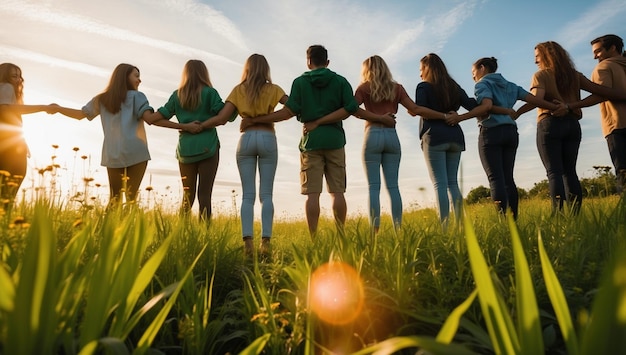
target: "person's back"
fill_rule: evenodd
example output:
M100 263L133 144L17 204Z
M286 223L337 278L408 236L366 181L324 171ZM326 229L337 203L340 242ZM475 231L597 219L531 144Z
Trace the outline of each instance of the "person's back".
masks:
M475 93L476 99L479 103L485 98L490 98L495 106L508 108L512 108L518 100L522 100L529 93L514 83L507 81L500 73L489 73L482 78L475 86ZM504 124L509 124L516 125L515 121L508 115L504 114L498 114L490 113L488 118L480 121L481 126L489 127Z
M304 73L293 81L290 96L286 104L297 116L298 120L303 123L314 121L331 113L347 105L356 107L351 87L345 78L325 67L313 69ZM341 121L330 124L321 125L316 129L304 136L299 147L302 151L322 149L337 149L342 147L346 144L345 135Z

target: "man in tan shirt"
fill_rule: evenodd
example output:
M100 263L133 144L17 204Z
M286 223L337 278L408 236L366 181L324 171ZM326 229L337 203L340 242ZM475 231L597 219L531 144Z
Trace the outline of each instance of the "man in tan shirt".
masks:
M626 53L623 52L623 39L616 35L609 34L597 38L591 41L592 49L595 59L599 61L592 74L592 81L599 84L626 92ZM608 100L600 103L601 119L602 130L606 140L611 158L614 166L619 186L623 192L626 187L626 101Z

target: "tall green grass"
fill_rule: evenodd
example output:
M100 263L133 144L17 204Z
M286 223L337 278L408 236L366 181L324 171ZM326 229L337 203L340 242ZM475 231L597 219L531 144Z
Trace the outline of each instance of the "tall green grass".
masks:
M626 221L625 203L614 198L587 199L579 216L563 213L551 217L549 202L540 200L522 201L520 218L515 222L497 214L491 205L466 206L464 223L452 223L443 229L431 209L406 212L403 227L395 232L387 215L377 236L372 235L365 217L349 219L342 233L336 231L333 220L321 220L319 237L310 239L305 221L275 221L272 257L244 258L239 223L235 216L217 216L208 224L187 216L127 206L107 211L99 207L75 209L43 201L19 205L1 218L0 234L0 354L64 353L68 354L161 352L165 354L236 353L253 354L386 353L422 350L444 354L482 353L515 354L554 353L588 354L595 349L620 349L626 322L623 274L626 268L622 242ZM310 276L321 264L339 260L354 267L364 284L366 306L354 322L340 325L326 324L310 310Z

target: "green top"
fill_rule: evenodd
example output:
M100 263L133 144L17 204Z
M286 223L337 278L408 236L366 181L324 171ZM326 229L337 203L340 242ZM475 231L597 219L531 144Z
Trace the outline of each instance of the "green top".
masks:
M319 68L304 73L293 81L289 98L285 105L295 114L300 122L310 122L329 114L343 107L350 115L358 110L358 105L353 95L352 87L345 78L326 68ZM340 149L347 143L341 121L332 124L322 125L310 132L302 136L299 147L301 151L306 151L324 149Z
M218 114L220 110L225 106L219 94L214 88L206 86L202 89L201 96L201 104L197 109L190 111L182 108L178 95L178 90L174 91L165 105L157 110L168 120L175 115L179 123L190 123L196 121L203 122ZM219 141L216 128L203 130L203 131L197 134L193 134L182 131L179 132L179 140L176 152L177 159L182 163L194 163L211 157L216 153L219 148Z

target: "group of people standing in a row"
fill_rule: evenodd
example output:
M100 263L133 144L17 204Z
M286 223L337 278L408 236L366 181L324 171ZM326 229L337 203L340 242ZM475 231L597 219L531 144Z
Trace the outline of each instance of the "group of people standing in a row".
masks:
M579 209L583 194L576 172L576 161L581 138L581 107L601 103L602 127L621 186L626 183L626 100L626 71L626 57L622 56L623 42L619 36L608 35L592 40L593 56L600 61L590 80L576 70L567 52L557 42L542 42L535 47L535 60L540 70L534 74L530 92L498 75L496 58L481 58L472 65L472 75L475 82L475 98L470 98L448 73L441 57L431 53L420 59L420 82L413 101L402 86L396 82L384 60L376 55L363 61L361 83L354 92L345 78L330 70L327 50L319 44L307 48L307 71L293 81L289 96L271 80L270 68L264 56L255 53L246 60L241 81L224 101L212 86L207 68L201 60L190 60L185 64L180 85L165 104L155 112L139 89L140 69L128 64L116 66L106 89L78 110L54 105L24 105L22 98L23 81L19 67L9 63L0 64L0 116L2 124L18 129L0 129L0 168L22 179L26 172L27 148L20 133L22 123L21 114L43 111L62 114L76 119L101 117L104 134L101 164L107 168L111 201L134 200L150 158L144 122L180 131L176 152L184 191L183 211L189 211L197 195L201 217L209 219L211 214L211 195L219 161L219 142L216 127L241 116L241 135L236 155L242 186L241 223L246 252L253 249L253 213L256 194L256 169L260 174L259 193L262 228L261 250L267 251L271 241L274 209L272 199L278 157L274 123L296 116L304 127L299 146L301 154L301 191L306 197L305 211L310 233L316 234L320 211L320 198L324 178L332 200L332 208L336 222L343 226L347 216L346 183L345 133L341 122L351 114L366 121L363 160L369 186L369 211L372 228L377 232L380 222L381 167L391 200L391 211L394 228L402 223L402 202L398 186L398 174L401 154L400 143L395 128L395 115L402 104L412 116L420 116L420 136L425 159L435 188L440 218L445 224L451 208L459 217L462 199L457 179L461 153L465 148L464 136L458 122L477 116L480 129L478 146L482 164L489 180L492 198L500 211L511 210L515 217L518 212L517 190L513 177L514 162L519 141L515 119L520 115L538 106L537 146L547 173L554 210L561 208L565 200ZM593 93L584 100L580 99L580 89ZM513 107L519 99L527 103L516 111ZM279 102L284 105L281 110L273 111ZM460 106L468 111L459 115ZM178 122L169 121L175 115Z

